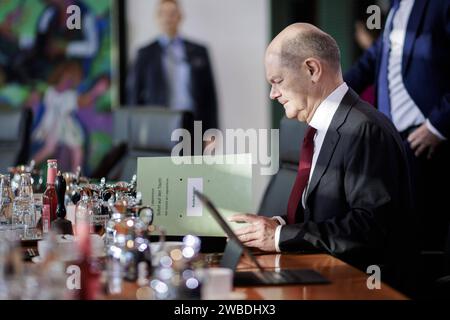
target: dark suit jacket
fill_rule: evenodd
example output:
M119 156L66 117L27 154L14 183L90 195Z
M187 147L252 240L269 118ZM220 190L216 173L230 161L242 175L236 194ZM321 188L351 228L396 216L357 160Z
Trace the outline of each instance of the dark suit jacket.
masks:
M411 97L425 116L429 118L434 127L446 137L450 137L450 15L450 0L416 0L412 9L407 28L403 52L402 69L403 80L406 88ZM345 74L345 82L360 94L368 86L377 82L381 58L382 46L383 44L380 37L372 47L368 49L355 65Z
M301 223L282 226L279 245L282 251L294 251L316 249L329 253L365 271L368 265L376 264L388 268L398 265L397 258L407 253L409 246L413 246L412 235L414 228L411 212L410 184L405 151L400 137L395 128L388 119L374 108L361 100L353 90L349 89L338 108L327 131L308 189L305 211L300 205L297 217Z
M128 80L128 104L133 105L151 105L163 107L168 106L168 88L164 74L162 48L157 40L149 45L139 50L137 56L132 72ZM214 81L208 53L206 48L188 41L182 40L185 46L187 61L191 69L191 87L194 104L194 119L203 121L203 129L217 128L217 99Z

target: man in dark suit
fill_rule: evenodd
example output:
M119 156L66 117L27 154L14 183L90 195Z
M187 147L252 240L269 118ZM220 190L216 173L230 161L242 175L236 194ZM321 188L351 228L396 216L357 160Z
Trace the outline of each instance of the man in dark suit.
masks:
M177 1L173 0L161 0L158 6L158 21L163 34L158 39L147 46L139 50L133 70L128 80L128 105L149 105L167 107L172 109L193 111L195 120L202 121L203 129L217 128L218 124L217 115L217 100L215 86L210 62L207 49L200 45L191 42L179 36L178 29L182 19L181 10Z
M367 266L375 264L382 268L382 280L398 280L408 248L414 248L411 236L413 219L410 215L411 201L406 155L400 136L387 118L362 100L343 82L340 65L340 56L337 44L333 38L312 25L304 24L294 24L282 31L271 43L266 52L266 76L271 86L270 98L278 100L283 106L287 117L306 123L304 137L292 137L294 143L302 143L298 173L289 200L286 213L270 218L248 214L232 216L229 220L246 222L250 224L235 231L247 246L266 251L295 251L316 250L328 252L365 271Z
M376 85L377 108L390 118L401 135L406 148L410 166L416 210L420 213L422 247L426 249L442 249L450 215L447 203L448 193L447 188L440 187L450 182L450 148L447 139L450 135L450 49L450 0L394 0L381 37L363 55L344 77L347 84L359 93L372 84Z

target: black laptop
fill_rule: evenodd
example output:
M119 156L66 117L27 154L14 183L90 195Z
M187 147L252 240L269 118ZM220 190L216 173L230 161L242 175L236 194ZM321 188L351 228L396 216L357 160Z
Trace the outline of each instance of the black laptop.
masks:
M283 269L279 271L266 270L260 265L255 257L252 253L238 238L210 200L203 194L195 190L195 194L207 208L229 238L219 266L229 268L234 271L234 286L252 286L275 285L308 284L327 284L331 282L315 271L310 269ZM259 270L257 271L236 271L237 266L243 253L246 254Z

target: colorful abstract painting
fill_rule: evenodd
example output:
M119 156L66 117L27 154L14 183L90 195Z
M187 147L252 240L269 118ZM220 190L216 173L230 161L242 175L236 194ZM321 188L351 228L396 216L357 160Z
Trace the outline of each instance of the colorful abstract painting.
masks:
M84 174L88 174L98 166L101 159L111 146L111 131L112 125L111 108L114 98L114 91L111 83L112 67L111 53L114 45L113 31L111 27L113 0L82 1L78 0L1 0L0 7L0 109L13 109L28 108L33 111L33 119L30 150L30 162L33 158L38 165L46 166L46 159L55 157L59 160L60 168L65 171L73 171L80 165ZM79 28L70 28L74 21L79 23Z

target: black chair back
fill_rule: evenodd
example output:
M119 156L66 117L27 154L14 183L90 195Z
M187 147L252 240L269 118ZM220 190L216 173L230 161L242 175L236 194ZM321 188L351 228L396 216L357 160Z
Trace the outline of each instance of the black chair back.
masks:
M301 146L306 128L306 124L300 122L296 120L291 120L283 117L280 123L280 148L279 152L280 156L280 169L272 178L266 190L258 212L259 215L267 216L282 215L286 215L288 201L292 187L296 178L299 160Z
M25 164L29 161L30 135L32 116L32 111L27 109L28 110L4 110L0 112L0 173L6 173L8 168L8 167L15 166L19 164Z
M170 110L166 108L152 107L137 107L135 108L122 108L115 111L113 117L114 127L113 138L115 145L122 150L126 150L125 154L109 173L108 178L112 180L124 180L129 181L136 172L137 168L137 157L146 157L170 156L173 148L179 141L171 141L172 132L177 129L185 129L192 133L193 120L193 116L191 112L175 110Z

